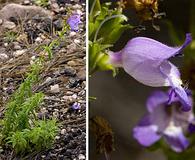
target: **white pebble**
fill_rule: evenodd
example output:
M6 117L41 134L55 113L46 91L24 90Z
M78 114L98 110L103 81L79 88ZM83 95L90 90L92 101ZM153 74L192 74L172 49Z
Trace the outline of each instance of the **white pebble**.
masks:
M13 53L14 58L15 57L19 57L19 56L24 54L26 52L25 48L24 50L18 50L14 52Z
M75 9L81 9L83 7L81 6L82 5L76 4L72 7Z
M59 93L60 91L59 85L58 84L54 84L56 85L50 86L50 91L53 93Z
M46 83L52 80L52 79L53 78L49 77L45 80L45 84Z
M74 43L79 44L80 42L80 40L76 39L75 38Z
M77 14L82 15L83 13L81 10L77 9L76 12Z
M62 129L61 132L62 135L65 135L66 131L66 129Z
M74 93L72 96L73 99L76 99L77 97L76 93L75 95Z
M79 160L85 160L85 156L83 154L79 154L79 157L78 155Z
M5 21L2 26L3 28L11 30L12 29L16 27L15 23L9 21Z
M42 38L38 37L35 39L35 42L40 43L43 41Z
M70 31L70 37L72 37L76 35L76 32L72 31L71 33Z
M56 136L55 138L56 140L60 139L60 136Z
M7 54L2 53L1 55L0 53L0 60L4 60L3 61L8 59L9 58Z

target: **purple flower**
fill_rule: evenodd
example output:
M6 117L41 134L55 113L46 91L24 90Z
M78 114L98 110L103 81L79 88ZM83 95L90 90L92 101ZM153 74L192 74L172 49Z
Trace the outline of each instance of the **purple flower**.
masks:
M79 26L77 26L81 23L80 18L82 17L78 14L74 14L68 18L67 22L69 25L71 29L71 31L76 31L76 33L79 29Z
M167 86L171 86L173 90L172 93L178 95L182 99L183 107L183 111L189 111L191 108L190 103L188 100L187 95L182 87L182 82L180 77L180 73L176 66L175 66L168 60L169 58L180 54L180 53L192 40L191 34L186 34L186 39L183 45L179 47L170 47L150 38L143 37L139 37L131 39L127 44L121 51L117 52L109 52L109 61L113 66L118 67L123 67L126 72L138 81L146 85L154 87Z
M81 109L81 107L80 103L75 102L72 106L71 108L75 110L77 110Z
M149 97L146 104L148 112L142 119L139 123L133 130L133 135L136 140L142 145L147 147L150 146L156 142L163 137L173 150L177 152L181 152L189 146L189 142L183 133L187 131L189 127L191 122L194 120L194 116L192 110L185 112L181 111L180 108L182 104L180 101L180 98L176 97L172 98L172 101L170 102L171 106L166 103L169 101L169 92L167 93L160 91L156 91ZM188 99L192 104L192 100L191 95L188 95Z

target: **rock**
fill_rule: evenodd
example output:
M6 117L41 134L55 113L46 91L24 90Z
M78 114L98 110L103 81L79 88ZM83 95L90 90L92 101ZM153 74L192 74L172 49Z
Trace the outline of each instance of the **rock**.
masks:
M77 33L73 31L71 32L70 33L70 37L74 37Z
M79 157L78 155L79 160L85 160L85 156L83 154L79 154Z
M22 48L19 44L18 42L14 42L14 49L17 50L21 50Z
M0 60L3 61L7 60L9 58L8 55L4 54L6 53L1 53L0 56Z
M11 30L12 29L16 27L15 23L9 21L5 21L5 23L4 21L1 27L7 29Z
M72 97L74 99L78 98L77 97L77 94L73 94Z
M62 129L61 132L62 135L65 135L66 133L66 129Z
M56 140L60 139L60 136L56 136L55 138Z
M72 60L70 61L69 61L66 63L70 66L76 66L76 62Z
M54 84L56 85L50 86L50 89L51 93L59 93L60 91L59 85L58 84Z
M50 5L52 10L53 11L58 13L60 11L60 7L59 7L58 3L54 3L56 2L53 3Z
M26 6L18 4L10 3L3 7L0 11L0 19L7 20L9 21L11 17L15 17L19 20L21 20L21 18L26 19L32 19L33 17L38 15L40 17L47 17L52 18L52 16L50 12L46 10L41 7L35 6Z
M76 9L76 13L80 15L83 15L83 12L82 11L78 9L77 11Z
M54 26L56 29L57 30L62 30L63 26L63 22L62 19L58 19L53 22Z
M35 40L35 42L39 43L43 43L41 42L43 41L41 37L37 37Z
M3 24L3 20L1 18L0 21L0 25Z
M47 77L47 80L46 78L45 83L47 83L53 79L51 77Z
M21 50L18 50L14 52L13 51L13 56L16 57L18 57L24 54L27 50L25 49Z
M29 5L30 3L30 1L28 0L24 0L23 4L25 5Z
M81 5L77 4L76 3L73 7L73 9L81 9L83 7Z
M75 38L74 43L79 44L81 43L80 40L76 39Z
M77 76L80 80L84 81L86 78L86 73L85 68L82 68L77 74Z
M69 76L74 77L76 74L76 70L74 68L70 67L66 67L65 69L60 72L60 74L62 74L66 76Z

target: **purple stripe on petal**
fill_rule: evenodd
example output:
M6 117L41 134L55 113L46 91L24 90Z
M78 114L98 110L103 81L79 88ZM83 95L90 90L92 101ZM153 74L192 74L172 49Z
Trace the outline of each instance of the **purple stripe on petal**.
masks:
M181 103L182 103L182 110L184 111L188 111L192 109L192 103L191 99L187 96L187 94L184 89L184 87L183 89L180 85L180 87L174 88L175 93L176 93L179 98Z
M185 150L189 145L189 143L188 139L184 136L180 127L175 127L174 125L174 128L172 128L167 131L166 132L165 130L164 137L167 142L175 152L181 152Z
M158 133L157 135L158 127L155 125L150 125L148 126L138 126L133 129L133 135L136 140L142 145L148 147L146 146L150 146L159 140L161 137Z

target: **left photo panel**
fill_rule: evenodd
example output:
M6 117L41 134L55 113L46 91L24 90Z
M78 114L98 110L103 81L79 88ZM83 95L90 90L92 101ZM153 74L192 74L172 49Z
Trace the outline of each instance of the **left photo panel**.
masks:
M86 0L0 0L0 160L85 160L86 159L86 61Z

